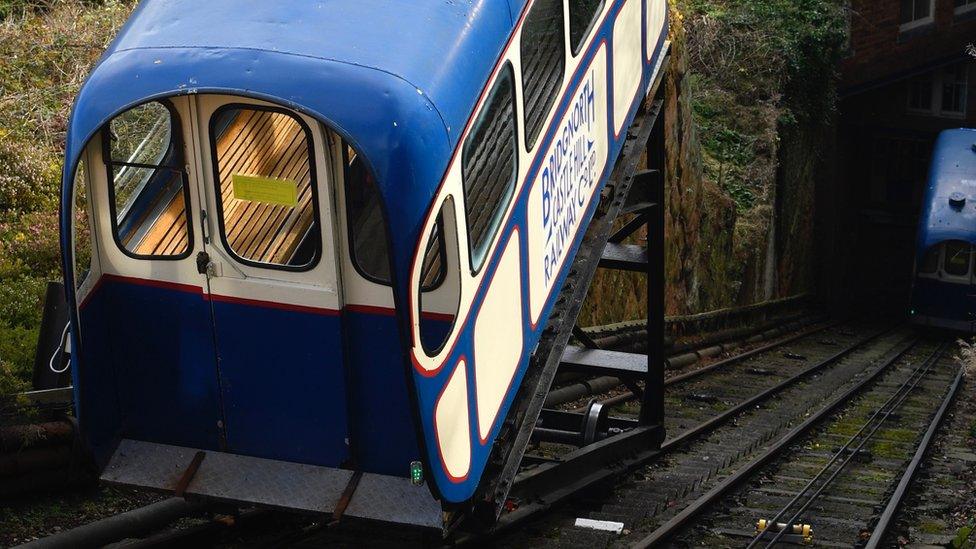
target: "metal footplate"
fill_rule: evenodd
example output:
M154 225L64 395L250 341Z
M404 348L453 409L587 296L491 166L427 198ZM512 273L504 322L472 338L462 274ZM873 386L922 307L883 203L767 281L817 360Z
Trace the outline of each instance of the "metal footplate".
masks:
M316 513L333 514L336 510L355 472L347 470L208 451L185 488L185 494L213 500ZM341 516L441 530L443 522L441 506L426 487L412 485L409 479L368 473L363 473ZM189 448L124 439L119 445L100 477L103 482L172 492L199 450Z

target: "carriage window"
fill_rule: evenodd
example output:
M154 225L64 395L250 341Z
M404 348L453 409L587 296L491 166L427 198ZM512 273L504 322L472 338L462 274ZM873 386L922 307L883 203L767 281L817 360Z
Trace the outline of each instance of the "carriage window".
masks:
M946 274L953 276L968 276L970 269L971 247L968 243L959 241L952 241L944 243L944 263L943 268Z
M120 246L131 255L143 258L180 258L189 253L191 247L186 208L187 190L183 174L183 156L179 133L179 121L175 113L167 104L152 102L132 109L113 119L104 133L103 154L111 180L109 185L114 235Z
M931 247L926 253L919 267L919 274L934 274L937 272L939 265L939 258L941 246L937 245Z
M507 65L500 73L477 118L464 144L462 158L462 166L466 219L472 270L479 271L484 261L486 252L501 223L501 218L510 201L514 191L517 165L517 148L515 128L513 79L511 65Z
M563 6L562 0L542 0L535 3L525 20L521 38L521 56L524 97L525 137L527 150L532 150L547 115L556 99L564 77L565 54Z
M224 245L242 262L261 266L304 271L313 267L321 254L314 169L310 130L294 116L280 110L260 107L226 106L218 110L211 119L210 127L212 151L216 173L219 221Z
M73 226L73 242L74 282L76 291L82 286L91 271L92 259L92 246L89 219L89 210L87 172L84 159L81 160L76 171L74 181L74 215L72 220Z
M434 228L426 238L424 264L420 282L419 317L419 329L421 344L428 356L436 356L443 348L453 329L460 303L460 294L461 286L455 218L454 200L449 197L443 203ZM432 281L429 277L431 272L443 272L436 291L426 290ZM431 264L436 264L438 268L431 270Z
M390 272L386 226L380 194L375 181L359 155L349 146L344 144L343 148L345 171L345 196L352 261L359 273L373 282L386 285L390 285ZM439 231L429 242L423 271L424 291L431 291L439 285L444 275L444 262L442 256L441 235Z
M573 47L573 54L577 55L603 7L605 0L569 0L570 33L571 43Z

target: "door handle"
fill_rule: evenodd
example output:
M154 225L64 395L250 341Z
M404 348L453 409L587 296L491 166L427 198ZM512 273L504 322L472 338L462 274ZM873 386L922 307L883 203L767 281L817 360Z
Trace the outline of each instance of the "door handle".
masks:
M208 277L212 277L215 272L215 266L207 252L199 252L196 257L196 266L199 274L207 275Z

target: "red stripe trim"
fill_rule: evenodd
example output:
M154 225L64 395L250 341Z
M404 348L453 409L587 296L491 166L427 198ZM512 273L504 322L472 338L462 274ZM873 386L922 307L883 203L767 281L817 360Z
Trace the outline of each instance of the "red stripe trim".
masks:
M96 284L86 297L81 307L85 306L90 298L102 284L105 280L140 286L172 290L200 295L202 299L218 302L248 305L265 308L282 310L327 316L339 316L339 311L334 309L291 304L219 295L207 295L202 287L165 281L129 277L115 274L105 274Z
M242 298L218 295L211 295L209 300L216 302L246 305L251 305L259 307L273 309L312 314L324 316L339 316L339 310L333 309L307 306L275 302Z
M356 313L384 316L395 316L396 312L395 309L387 307L365 305L347 304L344 308L345 311Z
M203 295L203 288L199 286L156 280L130 277L114 274L104 274L103 279L131 284L141 286L168 289Z
M454 321L455 315L447 313L427 312L421 312L421 319L434 320L449 322Z

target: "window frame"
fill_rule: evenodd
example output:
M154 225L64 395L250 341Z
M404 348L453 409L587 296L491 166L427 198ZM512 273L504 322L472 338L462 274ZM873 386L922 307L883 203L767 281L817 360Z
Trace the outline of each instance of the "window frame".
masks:
M530 128L528 119L530 110L527 103L528 99L526 80L525 49L527 41L525 40L528 21L542 4L537 2L532 7L526 16L520 35L519 55L522 98L522 124L524 132L524 141L525 150L528 154L534 149L545 128L545 123L554 107L558 102L566 77L566 19L567 15L564 2L560 0L553 0L559 5L560 19L560 25L558 47L560 56L559 85L555 87L543 103L543 107L538 107L542 113L537 129ZM585 43L588 32L581 41ZM594 18L591 25L597 20ZM601 5L598 11L603 9Z
M472 276L477 276L488 262L491 249L499 235L504 224L506 211L511 207L518 185L520 148L518 142L519 116L514 67L510 61L506 61L495 77L483 102L473 118L473 122L461 146L461 204L464 208L464 222L468 251L469 266ZM499 202L499 206L496 212L497 218L490 223L488 231L490 235L485 238L485 247L479 265L475 264L475 248L472 237L468 217L468 194L465 182L465 170L468 146L475 133L475 129L479 124L482 115L487 108L506 72L510 81L512 114L513 167L511 180L509 184L511 188L506 197Z
M941 116L947 118L965 118L968 111L969 89L969 67L965 61L960 63L941 67L939 71L938 86L932 91L938 97L939 103L939 107L938 111ZM944 92L947 82L946 78L947 69L956 68L961 71L961 80L952 82L953 86L961 82L961 92L960 103L962 110L958 111L954 110L947 110L944 101ZM972 5L976 6L976 2Z
M976 0L964 0L964 4L957 6L954 5L954 15L960 15L976 11Z
M929 14L923 18L917 19L913 19L907 22L901 23L901 13L899 13L899 32L903 33L912 30L934 23L935 7L935 0L913 0L913 8L920 2L929 1Z
M578 44L571 44L572 56L575 58L579 56L592 34L606 6L606 0L600 0L588 25L582 34ZM568 11L566 15L570 29L568 39L572 41L572 0L569 0L568 6Z
M952 64L944 65L921 74L909 80L906 90L906 112L910 114L951 119L963 119L967 117L969 112L969 87L970 79L969 66L965 60ZM962 85L962 111L947 110L943 104L944 88L946 81L946 70L953 67L959 67L963 72ZM928 94L930 107L926 109L912 106L913 86L926 76L929 84Z
M233 102L222 105L213 111L208 122L208 137L213 173L210 187L214 194L214 203L216 207L217 228L222 247L238 263L250 267L298 273L311 271L318 266L323 255L322 223L319 202L318 179L316 165L316 147L313 133L310 127L299 114L282 107L238 102ZM216 136L215 132L217 119L226 111L234 109L242 110L246 109L286 115L297 123L304 133L308 147L309 176L312 194L313 216L313 227L318 235L314 254L308 263L298 266L258 262L241 257L229 244L225 229L223 199L220 189L220 168L218 160Z
M955 283L971 283L973 272L974 247L966 241L948 240L939 245L943 247L940 252L940 267L939 271L943 280ZM961 243L966 245L969 249L965 253L967 257L967 265L965 274L954 274L949 272L946 267L949 260L949 251L946 246L951 243Z
M96 268L96 251L95 233L93 229L93 205L92 201L90 169L88 162L87 146L86 149L79 158L72 181L71 204L71 267L75 293L79 294L87 287L93 277L92 273ZM88 260L86 270L83 275L79 259L79 229L78 214L80 210L78 201L83 189L85 197L84 212L85 229L88 234Z
M943 254L944 247L941 243L931 246L922 257L920 262L916 266L916 276L922 278L939 279L942 270ZM925 271L923 270L926 260L933 252L935 257L935 268L931 271Z
M430 359L435 359L440 356L451 342L456 340L455 334L461 312L461 305L464 298L463 289L462 265L460 255L460 233L457 222L459 201L451 194L447 194L439 204L436 224L454 225L454 241L455 241L453 262L456 266L456 305L451 322L442 341L436 349L428 349L423 337L424 309L423 305L424 295L434 293L423 289L423 266L426 262L426 254L433 237L433 231L421 237L421 249L425 250L420 260L421 271L419 287L410 289L416 292L416 335L420 350ZM444 265L443 274L437 289L441 289L448 278L452 263L452 259L446 250L450 247L445 232L438 235L442 243L441 247L442 261ZM446 220L445 208L451 208L452 215L450 220Z
M370 166L363 156L364 169L372 175L377 193L380 197L380 209L383 217L382 222L384 227L385 245L391 280L384 280L366 272L357 259L356 249L352 224L352 208L348 193L349 171L349 147L354 150L358 156L362 154L344 139L340 138L342 170L342 178L343 214L345 218L345 238L350 262L355 272L366 281L385 287L392 287L393 258L386 204L379 193L378 182ZM444 243L444 233L443 220L439 217L436 223L437 238L442 242L441 254L443 266L433 284L422 288L423 292L427 293L437 290L443 283L446 278L446 251Z
M132 106L114 116L106 122L101 131L102 151L102 162L106 169L105 177L107 182L109 209L112 237L117 247L129 258L140 260L180 261L190 256L195 248L189 179L185 167L185 153L182 121L176 108L167 98L160 98ZM183 253L176 255L156 255L138 254L130 251L121 240L119 233L119 225L116 201L115 176L113 167L126 166L135 168L156 170L151 177L155 177L159 170L171 170L179 176L184 197L184 212L187 224L187 246ZM183 161L180 166L171 166L163 164L157 166L113 160L111 154L111 124L115 119L132 110L153 103L159 103L169 111L171 128L170 145L162 159L177 151Z

